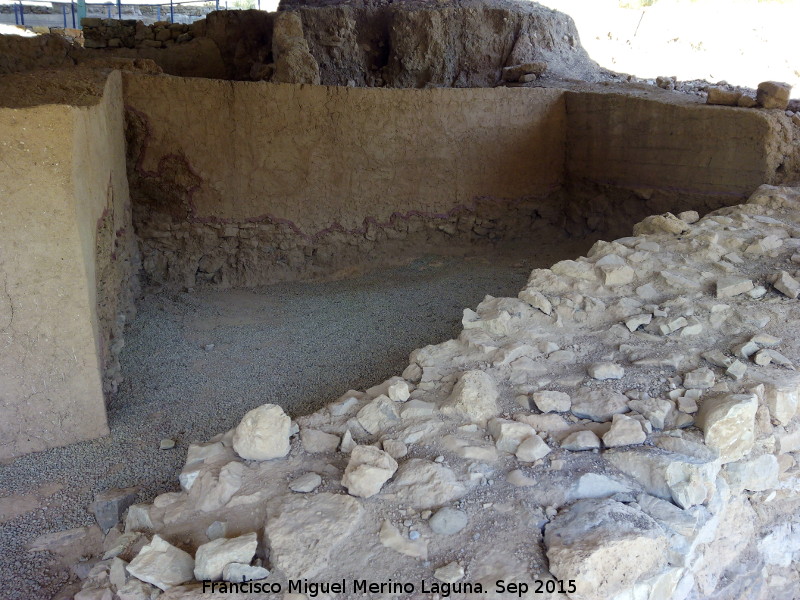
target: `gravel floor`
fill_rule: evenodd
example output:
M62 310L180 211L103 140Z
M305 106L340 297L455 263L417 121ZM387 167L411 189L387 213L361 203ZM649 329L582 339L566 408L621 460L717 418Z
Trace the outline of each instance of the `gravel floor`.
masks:
M176 479L189 443L204 440L235 425L246 411L268 401L282 405L293 415L306 413L338 397L348 389L363 389L401 372L411 350L458 335L463 307L474 307L486 295L516 295L532 269L585 253L586 244L551 245L532 252L499 254L477 258L426 257L407 265L341 281L281 284L253 290L149 295L142 300L136 321L130 326L121 360L126 379L109 409L111 437L23 457L0 469L0 599L52 598L69 578L69 572L53 564L52 554L26 551L24 546L40 534L93 524L86 508L96 492L115 487L142 485L141 501L178 488ZM159 440L165 436L177 440L176 449L159 451Z

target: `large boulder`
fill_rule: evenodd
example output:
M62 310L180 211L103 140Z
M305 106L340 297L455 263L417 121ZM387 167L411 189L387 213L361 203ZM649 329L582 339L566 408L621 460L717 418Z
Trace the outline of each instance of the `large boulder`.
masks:
M611 598L656 574L667 565L668 538L663 528L653 519L641 511L610 499L588 499L578 501L553 519L545 528L544 540L551 573L559 580L574 580L576 589L570 596L573 600L603 600Z
M352 532L360 528L363 509L355 498L340 494L320 493L313 495L292 494L281 498L268 507L265 531L266 542L269 546L271 563L291 579L311 578L326 569L331 556L340 552L343 544Z
M233 437L233 448L241 457L250 460L266 460L283 457L289 453L290 445L290 433L291 421L280 406L272 404L266 404L248 412L236 428Z

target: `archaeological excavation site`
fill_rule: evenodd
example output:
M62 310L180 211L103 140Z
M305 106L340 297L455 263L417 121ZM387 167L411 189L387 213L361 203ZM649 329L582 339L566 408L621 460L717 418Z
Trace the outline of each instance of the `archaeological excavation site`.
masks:
M343 599L798 600L800 596L800 103L796 83L768 76L755 81L695 79L657 72L627 74L595 61L571 15L535 2L504 0L282 0L276 10L214 10L190 23L85 17L79 29L2 30L0 45L0 598L11 600Z

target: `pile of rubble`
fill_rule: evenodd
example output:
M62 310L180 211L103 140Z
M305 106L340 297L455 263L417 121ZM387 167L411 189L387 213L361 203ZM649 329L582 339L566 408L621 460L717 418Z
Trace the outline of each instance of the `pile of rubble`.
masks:
M800 253L800 189L762 186L746 205L719 210L701 219L693 212L652 216L635 226L634 237L596 243L587 256L534 271L518 298L486 298L474 311L466 308L459 338L414 351L403 374L365 391L350 391L322 410L292 421L280 407L268 403L247 413L236 428L190 448L180 479L182 490L126 509L124 532L112 525L129 503L116 502L106 524L106 552L91 570L76 600L215 597L207 593L260 592L266 597L410 597L567 597L578 599L790 598L800 587L800 427L798 420Z

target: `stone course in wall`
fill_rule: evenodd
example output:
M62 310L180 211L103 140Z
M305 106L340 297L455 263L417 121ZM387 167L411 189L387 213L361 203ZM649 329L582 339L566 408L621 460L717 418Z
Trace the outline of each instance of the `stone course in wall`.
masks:
M800 422L798 418L800 315L800 189L761 186L746 205L725 208L700 218L696 211L650 216L634 227L633 236L596 243L586 256L534 271L516 299L487 297L474 309L464 309L462 333L455 339L413 351L403 373L364 391L350 390L325 408L290 423L279 407L268 404L246 415L238 427L189 448L178 491L129 509L124 535L93 569L81 593L88 598L136 588L142 597L161 588L165 599L201 598L204 578L226 585L248 577L268 587L264 597L285 599L290 589L314 596L323 584L337 582L345 587L325 592L329 598L358 598L358 583L408 583L413 588L377 588L373 596L480 598L525 597L567 597L577 600L700 600L792 598L800 583Z

